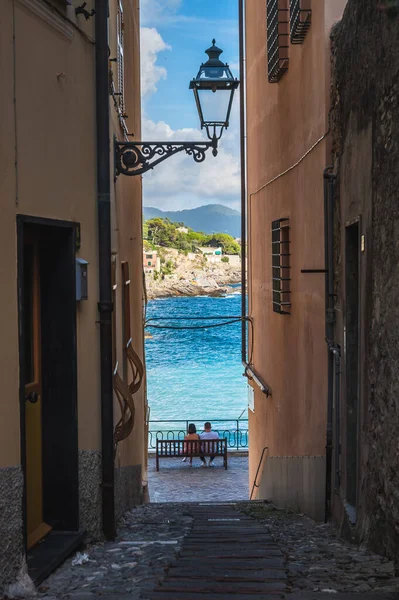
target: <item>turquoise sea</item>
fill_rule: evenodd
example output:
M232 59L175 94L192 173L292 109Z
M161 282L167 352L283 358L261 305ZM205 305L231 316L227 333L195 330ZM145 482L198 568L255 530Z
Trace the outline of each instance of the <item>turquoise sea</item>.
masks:
M247 385L241 362L241 323L236 323L223 327L212 328L208 326L200 330L175 330L147 328L146 332L153 337L146 340L146 353L148 400L150 407L150 420L186 420L196 422L197 427L206 420L247 418ZM181 297L151 300L148 305L147 318L162 317L167 321L157 321L158 325L182 326L182 322L168 321L172 317L194 317L240 315L241 295L238 289L237 292L222 298L204 297ZM205 325L200 321L186 321L186 325Z

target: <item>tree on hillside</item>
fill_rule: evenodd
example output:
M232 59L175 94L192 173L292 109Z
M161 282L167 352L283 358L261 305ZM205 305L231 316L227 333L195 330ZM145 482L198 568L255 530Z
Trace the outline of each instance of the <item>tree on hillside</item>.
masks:
M207 240L204 245L212 247L221 247L224 254L240 255L241 251L240 245L236 242L234 238L228 234L216 233L211 235L207 236Z
M159 217L154 217L156 218L151 219L146 222L146 225L148 229L147 239L155 245L158 245L166 247L173 247L178 233L176 230L177 229L175 224L171 223L169 219L163 219Z
M148 242L154 246L169 247L186 252L191 251L195 251L198 247L202 246L221 247L224 254L240 254L241 248L230 234L216 233L209 235L189 229L188 232L178 230L182 223L173 223L167 218L155 217L145 222L143 228L143 236Z

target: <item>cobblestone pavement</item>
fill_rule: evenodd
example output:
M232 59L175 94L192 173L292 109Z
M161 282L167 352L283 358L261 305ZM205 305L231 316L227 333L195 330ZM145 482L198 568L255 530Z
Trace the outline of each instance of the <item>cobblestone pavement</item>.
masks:
M90 546L83 550L88 555L88 562L72 567L74 556L69 559L38 588L38 600L140 600L150 598L154 589L164 580L166 567L175 564L184 540L192 528L193 521L192 516L201 504L169 504L156 503L136 508L128 512L120 525L116 541ZM236 504L236 509L257 518L274 545L279 548L284 559L284 570L287 587L283 594L279 594L273 598L297 599L298 594L302 600L316 600L333 597L337 600L352 599L352 593L362 600L399 599L399 579L395 577L395 570L392 562L338 538L334 529L329 525L318 525L302 515L276 510L271 504L241 502ZM260 551L263 541L254 543L254 550ZM222 595L219 600L231 599L229 595ZM219 507L214 512L221 512L220 503L213 502ZM207 505L212 517L212 503ZM391 591L392 596L385 595Z
M248 471L248 456L240 456L228 455L228 469L224 470L221 456L215 458L215 468L202 468L200 458L193 458L193 466L189 467L189 463L182 463L180 458L160 459L160 471L156 472L155 458L150 457L148 466L149 492L151 502L198 502L209 501L248 500L249 496Z
M87 547L82 552L88 555L88 561L80 565L72 566L74 556L69 559L39 587L39 598L45 600L58 600L67 598L73 600L137 600L141 593L149 592L164 575L164 568L174 560L184 538L190 529L192 520L182 505L163 504L153 504L138 507L128 512L120 524L116 541Z
M306 516L286 511L276 510L272 504L262 503L248 503L241 508L247 514L261 520L270 536L281 548L286 558L286 566L291 592L314 592L339 593L354 592L362 595L368 592L396 592L395 598L399 598L399 578L395 576L395 566L393 562L372 553L365 548L355 546L338 537L337 532L331 524L317 524Z

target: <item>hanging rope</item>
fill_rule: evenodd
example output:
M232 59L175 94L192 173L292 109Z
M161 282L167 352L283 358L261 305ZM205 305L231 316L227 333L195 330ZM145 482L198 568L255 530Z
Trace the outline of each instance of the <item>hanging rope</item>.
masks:
M145 326L157 329L182 330L197 330L221 327L244 321L249 319L247 317L235 316L209 316L207 317L157 317L151 318L146 321ZM156 321L213 321L214 320L222 320L225 322L217 323L210 323L202 325L181 326L171 325L158 325L151 322Z

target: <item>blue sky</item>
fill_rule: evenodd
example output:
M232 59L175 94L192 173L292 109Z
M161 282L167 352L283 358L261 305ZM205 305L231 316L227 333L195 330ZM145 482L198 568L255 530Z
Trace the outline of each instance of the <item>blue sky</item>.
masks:
M234 74L238 77L238 9L236 0L141 0L142 107L143 111L143 140L191 140L202 139L204 134L199 130L199 123L192 92L188 89L189 81L196 75L201 62L207 60L204 50L210 46L213 36L224 51L221 58L230 64ZM218 157L213 158L209 151L206 161L199 165L183 154L169 159L144 176L144 204L170 210L177 210L212 203L221 203L237 209L239 205L239 163L238 96L233 109L230 128L223 136Z

